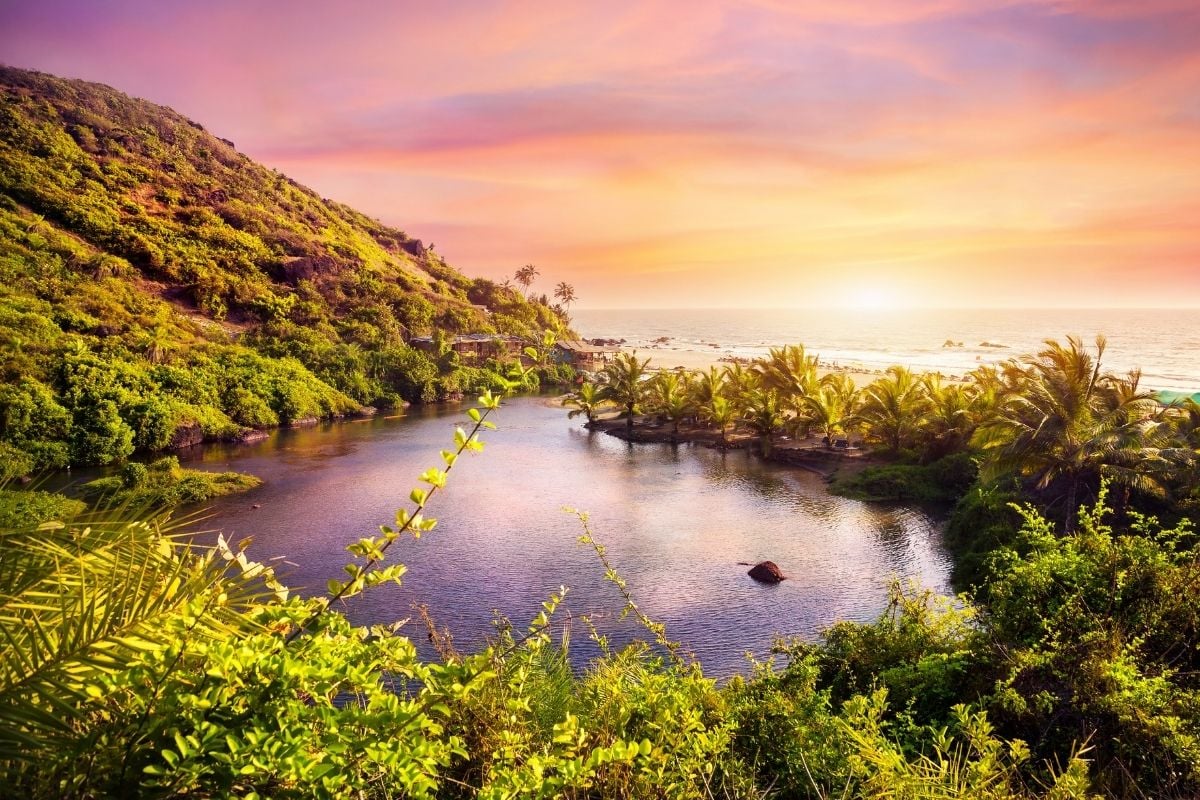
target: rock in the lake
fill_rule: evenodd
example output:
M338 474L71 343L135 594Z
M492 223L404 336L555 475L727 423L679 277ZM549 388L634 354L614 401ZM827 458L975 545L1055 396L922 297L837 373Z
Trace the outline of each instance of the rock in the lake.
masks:
M768 560L759 563L755 565L748 571L748 575L755 580L760 582L774 584L778 583L786 579L779 567L773 562Z
M168 449L180 449L193 446L204 442L204 434L202 428L199 423L193 422L179 425L173 432L171 439L168 445Z

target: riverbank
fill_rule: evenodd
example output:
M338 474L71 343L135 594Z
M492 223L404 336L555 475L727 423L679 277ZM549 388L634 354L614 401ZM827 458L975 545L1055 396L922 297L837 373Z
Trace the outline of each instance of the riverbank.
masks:
M649 444L686 444L721 450L748 450L761 457L761 436L743 431L728 430L723 437L721 432L708 426L691 423L680 423L677 427L669 422L658 422L650 418L637 419L631 428L622 416L602 417L584 425L587 429L605 434L630 443ZM770 449L764 460L774 463L796 466L818 474L829 480L860 472L867 467L885 463L881 458L860 447L831 447L826 445L823 438L815 435L799 438L779 435L772 437Z

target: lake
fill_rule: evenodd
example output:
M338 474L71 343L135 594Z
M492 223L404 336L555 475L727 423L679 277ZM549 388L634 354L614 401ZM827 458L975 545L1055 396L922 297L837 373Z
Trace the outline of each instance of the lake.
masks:
M402 586L379 587L347 603L346 612L360 625L413 617L406 630L419 643L426 637L412 606L422 601L463 650L477 646L492 631L493 608L523 630L549 593L564 584L571 589L558 618L564 623L587 613L617 645L638 634L630 622L616 619L623 602L590 549L578 543L580 522L560 509L569 505L590 512L594 532L642 609L698 655L709 675L720 677L746 671L745 652L766 655L775 635L813 638L821 628L839 620L872 620L884 607L888 582L896 575L947 591L950 561L941 544L939 519L919 509L872 505L828 495L822 477L799 469L765 463L753 455L685 445L633 445L583 428L548 397L521 397L507 401L492 417L499 429L485 434L485 452L462 458L428 511L440 524L418 541L402 540L390 553L410 568ZM350 559L343 546L389 523L425 467L440 465L439 450L451 447L454 426L463 419L464 406L410 409L406 416L273 432L267 440L253 445L212 445L185 451L181 460L193 467L250 472L266 480L263 488L215 502L203 527L221 529L233 540L253 536L250 554L260 560L286 558L279 566L291 587L322 587ZM737 562L776 561L790 579L774 587L755 583ZM573 624L572 657L577 665L596 654L582 625Z

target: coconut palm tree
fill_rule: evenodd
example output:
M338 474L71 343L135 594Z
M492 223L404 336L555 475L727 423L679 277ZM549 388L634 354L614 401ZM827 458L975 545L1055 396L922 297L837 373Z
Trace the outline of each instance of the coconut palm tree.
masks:
M892 366L887 371L887 375L874 381L864 389L860 416L868 437L884 446L889 452L896 453L905 447L914 444L926 415L928 404L923 385L910 370L901 366Z
M650 383L651 401L655 409L672 421L672 436L678 436L679 424L682 419L694 413L695 405L687 390L687 386L676 372L660 372Z
M978 391L972 385L945 384L939 375L931 374L922 378L928 405L923 431L926 442L926 459L931 460L964 449L974 433L979 421L981 408L977 400Z
M599 399L611 402L621 407L626 415L627 432L632 432L633 420L646 395L645 380L650 359L638 360L636 352L632 353L619 353L601 372L601 381L598 394Z
M746 406L743 416L744 421L760 438L761 453L764 458L770 457L772 448L772 437L786 422L788 418L780 405L778 396L774 391L755 390L746 399Z
M700 416L710 424L716 426L720 433L722 447L727 445L727 431L730 425L734 423L737 418L736 410L730 400L720 395L715 395L705 404L700 407Z
M528 293L529 288L540 273L534 265L527 264L517 270L514 276L515 281L524 288L527 300L529 296Z
M819 359L815 356L808 355L802 345L787 345L780 348L771 348L767 357L755 360L751 370L758 375L761 388L775 391L780 401L794 408L799 408L802 398L816 390Z
M722 394L729 399L736 409L744 409L748 396L759 388L759 380L757 375L740 363L734 363L723 370Z
M1140 389L1136 374L1124 379L1102 372L1102 359L1106 344L1104 337L1096 338L1094 356L1077 337L1068 337L1066 345L1048 339L1044 350L1023 360L1016 390L1008 392L995 418L982 425L975 441L988 453L983 475L994 478L1009 472L1023 477L1050 496L1051 503L1063 501L1065 528L1073 531L1081 490L1097 491L1102 477L1110 479L1129 488L1161 495L1171 464L1157 448L1170 427L1162 423L1161 410L1151 394Z
M603 406L605 402L600 396L600 391L597 385L588 380L579 385L576 391L570 394L562 401L564 406L573 406L573 410L568 413L568 418L573 418L581 414L585 415L588 423L594 422L599 408Z
M726 372L712 365L707 371L699 371L692 373L688 388L689 393L698 408L710 404L713 399L721 395L726 385Z
M802 398L802 417L805 421L806 426L815 426L824 437L829 447L837 435L850 429L857 421L857 392L853 380L848 376L834 373L824 377L815 391Z
M564 309L564 316L569 316L569 307L577 299L573 286L565 282L559 282L555 289L554 295L561 303Z

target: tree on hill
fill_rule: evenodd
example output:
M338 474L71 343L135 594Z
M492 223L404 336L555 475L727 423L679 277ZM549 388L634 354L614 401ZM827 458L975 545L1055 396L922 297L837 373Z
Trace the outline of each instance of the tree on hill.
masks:
M528 292L529 288L540 274L537 268L533 264L528 264L518 269L513 277L524 289L528 300Z

